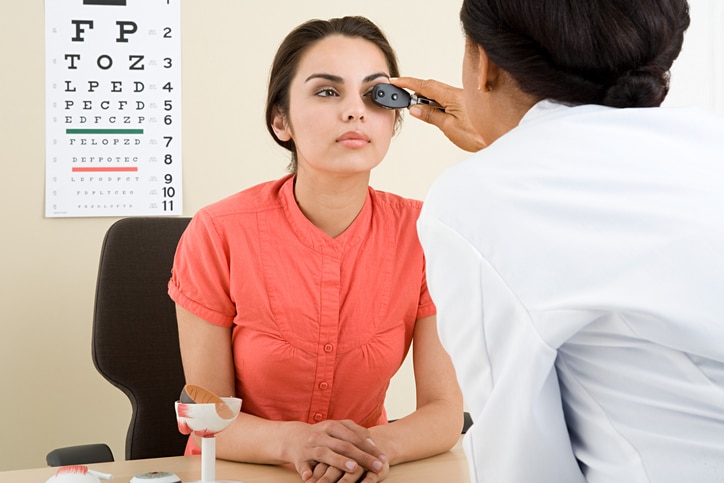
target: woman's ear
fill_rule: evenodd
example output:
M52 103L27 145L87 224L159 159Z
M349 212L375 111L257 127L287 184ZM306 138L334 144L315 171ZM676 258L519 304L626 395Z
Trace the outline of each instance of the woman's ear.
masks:
M286 121L286 118L277 107L274 111L275 113L271 125L273 130L275 134L279 140L285 142L291 140L291 133Z
M492 91L498 81L499 71L498 65L491 61L483 47L479 45L476 45L477 49L477 53L478 67L477 71L479 76L478 82L479 89L487 91Z

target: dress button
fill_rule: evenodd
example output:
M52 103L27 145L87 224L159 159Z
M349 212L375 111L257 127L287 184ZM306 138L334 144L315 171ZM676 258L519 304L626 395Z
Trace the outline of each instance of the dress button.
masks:
M315 421L320 422L318 421L322 421L324 417L323 414L319 413L315 413L313 417Z
M334 350L334 346L331 344L326 344L324 347L324 351L328 353L332 352Z
M329 385L327 382L322 382L319 384L319 388L323 390L324 390L328 389Z

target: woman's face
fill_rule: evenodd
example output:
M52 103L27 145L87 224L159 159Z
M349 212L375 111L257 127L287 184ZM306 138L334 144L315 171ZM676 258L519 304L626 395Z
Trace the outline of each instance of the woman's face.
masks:
M311 170L321 173L349 175L369 171L380 163L387 151L395 128L395 111L384 109L372 103L370 93L375 84L389 82L389 71L384 54L375 44L363 39L335 35L324 38L312 45L301 57L296 74L291 83L289 94L289 111L285 117L276 116L273 126L278 137L284 140L293 139L296 146L298 170Z

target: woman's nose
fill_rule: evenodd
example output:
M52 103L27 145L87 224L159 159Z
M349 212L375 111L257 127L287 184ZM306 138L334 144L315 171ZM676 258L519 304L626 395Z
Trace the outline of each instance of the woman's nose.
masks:
M349 96L346 103L344 107L343 116L346 121L359 120L365 120L367 106L363 97L361 96Z

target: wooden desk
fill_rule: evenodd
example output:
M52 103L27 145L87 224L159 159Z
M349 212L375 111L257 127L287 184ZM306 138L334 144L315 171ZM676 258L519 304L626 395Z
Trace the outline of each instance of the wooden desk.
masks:
M466 459L460 441L450 452L426 459L393 466L384 483L469 483ZM90 469L113 474L112 483L128 483L133 476L140 473L155 471L169 471L178 475L184 482L188 481L199 480L201 476L201 459L197 456L122 461L88 465ZM239 463L217 460L216 477L220 479L240 480L244 483L300 483L301 479L293 468L286 466L271 466ZM0 472L0 483L43 483L54 474L57 468L45 468Z

